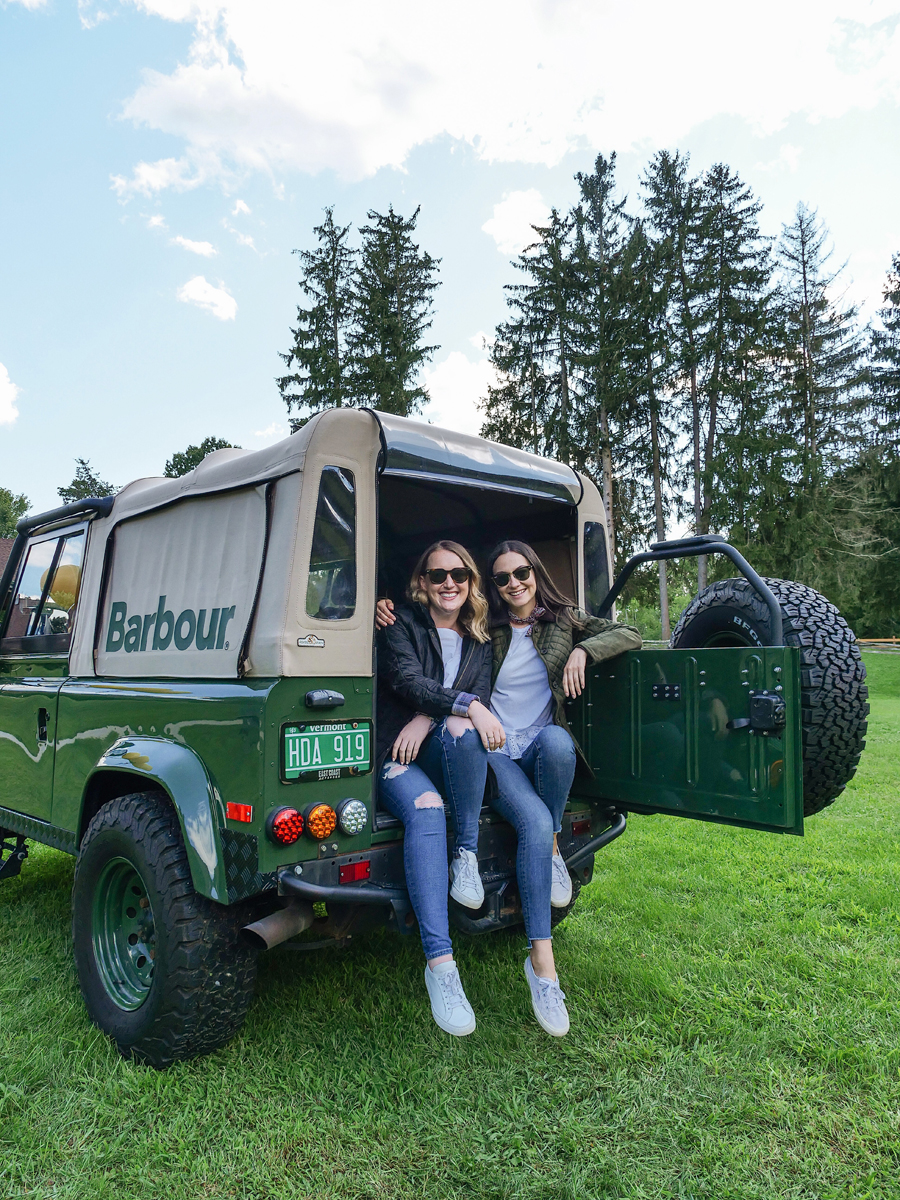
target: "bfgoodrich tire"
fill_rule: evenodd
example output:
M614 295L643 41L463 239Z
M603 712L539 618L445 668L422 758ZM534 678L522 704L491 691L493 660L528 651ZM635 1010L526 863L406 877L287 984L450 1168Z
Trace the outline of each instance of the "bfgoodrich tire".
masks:
M240 1028L253 997L257 956L237 940L242 915L198 895L193 887L178 820L167 798L161 792L126 795L107 804L91 821L78 854L73 893L73 935L75 960L80 987L91 1020L114 1040L121 1054L158 1068L211 1052L226 1043Z
M854 635L834 605L813 589L791 581L769 579L765 580L781 604L785 644L801 649L801 680L804 816L813 816L835 800L855 773L865 742L868 712L866 674ZM713 584L698 595L684 611L672 635L671 644L674 648L771 645L769 609L746 579L731 579Z

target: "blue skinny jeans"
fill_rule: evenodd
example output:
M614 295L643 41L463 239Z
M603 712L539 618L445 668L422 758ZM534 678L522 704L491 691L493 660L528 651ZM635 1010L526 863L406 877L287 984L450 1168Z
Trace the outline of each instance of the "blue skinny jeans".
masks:
M448 862L447 823L442 799L446 799L456 834L456 847L478 852L478 819L484 795L488 757L477 732L470 728L457 738L448 731L446 719L426 738L415 761L407 766L387 758L379 772L378 793L380 803L404 824L404 865L409 898L418 921L425 957L430 960L452 952L448 916Z
M551 866L554 833L560 831L562 817L574 777L576 762L576 752L571 736L561 727L550 725L542 729L520 759L514 760L498 751L490 753L488 760L497 782L497 795L491 802L492 807L515 828L518 840L516 869L526 931L529 941L551 938L550 914Z

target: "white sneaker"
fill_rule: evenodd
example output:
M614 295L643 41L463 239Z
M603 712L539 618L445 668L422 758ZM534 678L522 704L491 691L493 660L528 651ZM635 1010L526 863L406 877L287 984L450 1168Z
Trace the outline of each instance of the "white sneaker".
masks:
M564 908L571 902L573 893L572 879L561 855L553 854L551 862L551 885L550 902L552 907L559 908Z
M557 1037L565 1036L569 1030L569 1018L565 1003L565 996L559 985L558 979L552 980L536 975L529 956L525 962L524 970L530 989L533 1008L539 1023L548 1034Z
M478 862L476 853L460 848L450 865L449 871L451 883L450 895L453 900L470 909L479 909L484 901L484 890L478 867Z
M464 993L458 969L454 961L450 960L432 968L426 964L425 973L425 980L434 1019L441 1029L455 1036L465 1036L474 1031L476 1024L474 1013Z

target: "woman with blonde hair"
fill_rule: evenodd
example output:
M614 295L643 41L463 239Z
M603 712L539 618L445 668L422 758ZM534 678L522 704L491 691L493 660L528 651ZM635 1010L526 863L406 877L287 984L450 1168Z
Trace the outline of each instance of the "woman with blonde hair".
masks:
M377 770L379 802L404 824L404 863L410 900L418 921L426 958L425 979L435 1021L443 1030L461 1037L475 1030L475 1017L465 995L453 956L449 932L447 889L447 829L443 804L446 799L457 838L450 867L450 893L458 903L477 910L485 898L477 864L478 818L484 794L488 751L503 748L503 727L490 710L491 646L487 605L477 567L468 552L457 542L442 540L427 548L414 568L408 590L409 604L398 607L392 624L382 632L379 644Z

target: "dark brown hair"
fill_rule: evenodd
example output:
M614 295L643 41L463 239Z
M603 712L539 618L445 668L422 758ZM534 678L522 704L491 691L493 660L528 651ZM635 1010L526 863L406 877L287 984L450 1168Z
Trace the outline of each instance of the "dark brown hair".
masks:
M575 615L576 607L571 599L565 596L553 581L536 552L526 543L516 540L508 540L496 545L489 558L488 594L492 618L496 623L506 617L508 609L493 580L494 566L499 557L508 553L520 554L532 567L536 583L536 603L547 611L556 623L572 628L581 629L582 623Z

